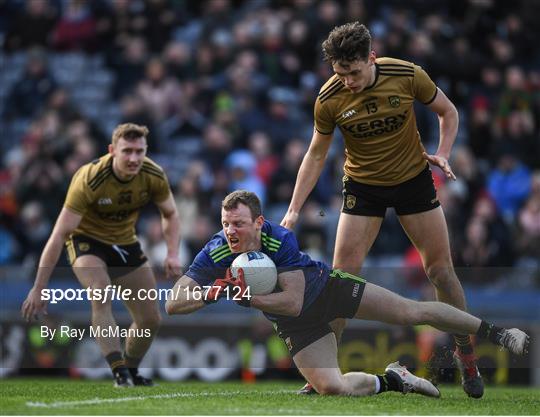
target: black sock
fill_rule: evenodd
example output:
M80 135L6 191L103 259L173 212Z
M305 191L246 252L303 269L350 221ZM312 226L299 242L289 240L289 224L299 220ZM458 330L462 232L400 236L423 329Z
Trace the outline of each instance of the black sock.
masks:
M135 358L130 356L125 353L124 354L124 358L126 367L128 368L130 373L132 377L135 377L138 373L138 368L142 359L143 358Z
M380 385L380 389L378 393L389 391L394 391L401 392L400 382L398 377L396 377L392 372L388 372L383 375L376 375L379 381Z
M495 344L499 344L500 337L504 329L488 323L484 321L482 321L478 330L476 334L481 338L487 339L491 341L491 342Z
M106 359L114 375L115 374L126 374L123 376L128 376L127 373L127 368L126 368L124 359L122 357L121 353L117 351L116 351L106 355L105 359Z
M473 353L473 349L470 337L469 335L456 335L455 333L454 337L455 343L457 348L460 353L466 355L471 354Z

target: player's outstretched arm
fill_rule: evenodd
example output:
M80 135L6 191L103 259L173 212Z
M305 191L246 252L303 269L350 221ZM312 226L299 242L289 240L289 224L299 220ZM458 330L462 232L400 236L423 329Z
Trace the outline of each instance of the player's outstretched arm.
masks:
M282 226L292 230L297 222L300 211L307 198L315 186L323 169L329 148L332 141L333 135L324 135L314 130L310 146L300 166L290 204L287 212L281 223Z
M447 178L455 180L456 178L448 162L458 129L459 117L457 110L454 105L442 91L438 89L436 98L432 103L428 105L431 110L435 112L438 116L440 128L440 136L438 149L435 155L429 155L425 152L423 156L430 164L438 166L445 174Z
M40 258L36 279L33 286L24 302L21 309L21 313L25 320L37 319L38 314L42 313L46 313L46 301L41 300L41 291L47 287L52 271L56 264L62 251L65 242L73 231L77 228L82 218L82 216L64 207L61 212L57 220L51 235L48 240Z
M278 284L282 291L266 295L255 295L251 297L251 306L268 313L273 314L296 317L300 315L303 306L305 283L305 278L302 271L297 270L295 271L283 272L278 275Z
M178 254L178 250L180 241L180 222L172 192L167 199L157 204L161 214L163 234L167 245L167 256L164 263L164 269L167 277L170 278L179 276L181 272L181 266Z
M175 284L171 291L168 293L165 307L167 314L171 315L176 314L188 314L198 310L207 304L203 300L203 292L199 285L191 278L185 275L183 275Z

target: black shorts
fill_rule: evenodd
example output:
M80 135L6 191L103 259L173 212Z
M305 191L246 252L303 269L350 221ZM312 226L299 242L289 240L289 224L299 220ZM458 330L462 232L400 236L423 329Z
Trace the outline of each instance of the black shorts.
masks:
M325 287L316 299L300 316L282 319L277 319L276 328L280 337L285 341L291 355L293 356L301 350L332 331L329 323L337 318L353 318L358 310L365 286L365 280L357 276L343 272L339 270L333 270Z
M418 213L428 211L440 206L440 204L437 198L433 178L428 164L427 163L425 169L415 177L400 184L392 186L379 186L360 183L353 181L349 177L344 177L343 198L342 212L353 215L366 216L384 217L387 207L393 207L398 215L405 215Z
M110 245L84 235L74 235L66 241L66 246L70 264L73 265L77 258L84 255L93 255L102 259L107 266L108 272L111 279L115 279L127 274L138 268L148 260L144 253L143 253L139 242L127 245Z

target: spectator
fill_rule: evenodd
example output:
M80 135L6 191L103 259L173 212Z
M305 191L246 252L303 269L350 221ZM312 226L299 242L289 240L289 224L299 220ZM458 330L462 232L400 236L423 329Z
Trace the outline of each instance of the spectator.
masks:
M190 78L195 78L196 74L193 67L190 46L184 42L176 41L178 42L171 42L165 46L165 49L163 55L165 63L168 73L176 77L180 81Z
M14 235L5 227L0 223L0 266L8 265L15 261L19 252L19 248L16 240Z
M199 195L200 191L198 187L198 183L197 178L193 175L184 175L178 182L175 194L175 200L178 212L180 213L182 224L182 239L188 239L192 237L196 218L198 213L200 212Z
M498 265L498 256L500 253L500 248L497 242L489 239L488 230L484 221L478 217L472 217L466 225L465 244L459 252L459 256L457 264L461 266L472 267L485 267Z
M268 200L269 204L274 205L281 206L284 212L292 196L293 191L298 171L303 157L306 150L306 146L303 141L296 139L292 139L286 146L279 167L271 178L269 187Z
M35 206L28 206L29 212L33 214L38 211L40 216L46 221L51 222L59 213L63 203L65 191L63 185L64 176L61 169L56 162L51 159L37 159L30 162L23 171L17 190L17 199L19 206L24 207L32 201L39 201L39 211Z
M24 10L20 11L15 17L11 19L5 41L5 49L9 52L24 50L34 47L47 47L50 40L50 35L54 27L56 19L56 12L51 6L50 2L41 0L27 0Z
M182 93L178 82L166 73L166 69L162 60L158 58L154 58L146 65L146 75L144 79L139 82L137 89L137 95L142 99L146 109L155 123L159 123L176 112L178 109L178 103L179 97Z
M456 191L459 189L460 199L462 204L462 208L466 215L470 215L474 203L483 191L485 184L485 179L478 164L469 148L464 146L456 146L453 152L452 161L452 166L457 178L456 182L447 184L446 185Z
M191 235L185 239L187 252L189 253L188 257L189 261L183 265L187 265L192 261L194 257L200 250L203 247L207 240L207 236L210 236L214 231L216 227L207 215L197 215L194 220L192 227L193 229Z
M279 158L273 153L270 138L265 132L259 131L255 131L248 139L249 148L257 160L256 174L263 182L267 186L270 182L272 176L277 170L279 163Z
M475 202L472 213L467 214L465 218L476 217L483 221L488 231L488 239L497 243L500 249L497 258L497 265L504 266L512 266L514 263L514 250L511 235L511 228L504 221L499 213L493 200L487 194L482 194Z
M94 52L97 46L97 42L96 21L86 0L68 0L62 15L55 28L52 37L52 45L56 50L63 51L77 51Z
M6 118L10 119L17 118L28 118L35 117L45 104L56 87L56 83L53 78L49 73L47 66L47 58L44 50L38 49L32 49L28 54L24 75L14 86L8 95L7 101L10 105L6 107L5 114Z
M20 236L19 244L24 250L24 255L23 264L33 267L37 264L38 258L46 243L52 229L52 224L50 220L45 214L43 206L39 201L43 200L31 201L22 206L20 222L19 226Z
M530 171L516 156L515 146L509 143L502 143L499 148L496 168L491 171L488 177L488 189L490 194L495 201L498 209L507 223L512 223L518 211L528 195L530 190L531 176Z
M146 64L148 57L147 44L144 38L135 37L126 38L124 47L112 58L110 63L112 68L117 73L113 90L113 96L116 98L122 97L133 92L134 87L144 78Z
M264 206L266 199L266 188L264 184L256 174L256 170L257 162L255 157L249 150L238 150L231 153L226 160L226 165L229 171L230 179L229 192L241 189L256 193L260 200L262 205Z
M152 215L145 223L143 233L140 240L142 249L147 256L152 267L156 274L156 279L165 279L165 272L163 267L167 254L167 244L163 236L160 217L157 215ZM181 264L185 264L189 262L187 250L181 243L179 249L179 256Z
M540 178L540 170L533 175L531 189L532 191L530 196L520 211L518 218L518 224L516 238L517 241L516 246L522 258L533 260L537 267L540 266Z
M203 135L203 142L204 140L203 148L199 155L200 159L206 162L207 166L214 172L218 171L224 167L224 162L233 147L232 139L229 133L220 126L214 123L210 123L205 129Z
M176 23L176 17L175 10L170 7L167 0L150 0L145 2L145 7L144 14L146 21L144 34L149 43L150 50L154 53L160 53L170 38L171 31Z

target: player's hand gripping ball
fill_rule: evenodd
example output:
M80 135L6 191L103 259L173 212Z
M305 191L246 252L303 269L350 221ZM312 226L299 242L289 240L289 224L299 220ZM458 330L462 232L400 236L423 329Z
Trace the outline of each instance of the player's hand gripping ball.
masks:
M233 276L237 278L238 268L242 268L244 275L244 280L246 284L250 289L251 295L263 295L270 294L275 288L277 281L277 270L273 261L264 253L256 251L251 251L240 254L234 261L231 266L231 271Z

